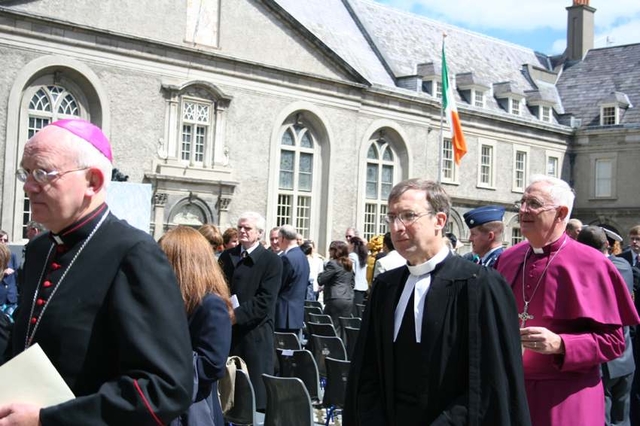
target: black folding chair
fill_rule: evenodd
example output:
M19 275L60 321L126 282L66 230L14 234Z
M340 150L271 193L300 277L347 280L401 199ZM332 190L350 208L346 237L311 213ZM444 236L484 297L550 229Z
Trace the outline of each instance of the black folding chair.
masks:
M358 318L362 318L365 309L365 305L363 304L356 304L356 315Z
M301 345L297 335L293 333L274 332L274 341L276 349L282 349L299 350L301 349Z
M353 328L360 329L362 320L358 317L339 317L339 320L342 327L349 327Z
M339 337L322 336L314 335L312 333L313 347L313 353L321 377L326 377L325 359L328 357L341 360L347 360L346 350L342 341Z
M320 301L312 300L305 300L304 302L304 306L315 307L317 307L321 309L323 308L322 304Z
M279 377L262 374L266 389L267 403L265 421L264 426L314 426L313 413L313 409L310 397L304 384L299 378L293 377Z
M360 330L355 328L349 327L344 327L343 329L346 335L346 342L347 342L346 346L348 358L350 360L352 360L353 355L358 337Z
M337 334L333 324L313 323L311 322L307 324L307 328L310 335L331 336L335 337Z
M325 359L327 376L323 399L323 405L329 409L326 420L326 426L328 426L330 421L335 415L336 410L344 407L346 391L346 386L351 362L328 357Z
M307 350L278 350L277 354L280 366L279 376L284 377L296 377L302 380L310 396L312 403L317 404L320 400L320 379L318 369L313 354Z
M323 313L322 308L315 306L304 306L304 321L306 322L310 322L309 315L310 314L315 314L322 315Z
M258 425L263 423L262 414L256 412L255 397L254 390L249 377L243 370L237 369L236 373L234 395L234 405L228 412L223 415L226 422L236 425Z
M313 323L328 324L333 324L333 322L330 315L322 314L316 314L310 313L309 316L309 322Z

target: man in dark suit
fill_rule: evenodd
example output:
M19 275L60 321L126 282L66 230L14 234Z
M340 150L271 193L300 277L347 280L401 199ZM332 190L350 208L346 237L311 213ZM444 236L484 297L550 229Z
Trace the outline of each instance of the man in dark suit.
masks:
M625 349L623 355L602 365L602 376L605 398L605 412L606 418L605 425L630 426L630 396L635 368L632 344L629 327L624 327ZM623 277L631 295L633 292L633 277L631 266L621 258L609 255L610 244L608 238L621 241L621 237L609 230L604 229L598 226L585 226L578 234L577 241L590 246L600 251L610 259Z
M634 301L637 310L640 311L640 225L636 225L630 229L629 236L629 245L627 249L618 255L618 257L624 259L631 267L633 279L633 287L635 296ZM631 424L640 424L640 375L636 374L634 377L631 393ZM635 334L632 331L632 340L634 348L634 356L636 363L640 363L640 335L636 326Z
M235 309L235 321L232 332L231 355L238 355L246 362L252 384L255 391L257 409L263 411L266 407L266 392L262 377L263 373L274 374L274 323L276 299L281 285L282 263L278 255L264 248L260 242L265 228L265 220L259 213L247 212L240 217L237 224L239 245L222 253L219 259L233 298L237 298L238 305Z
M636 225L630 229L629 236L629 245L627 249L618 255L620 257L625 259L632 266L640 268L640 225Z
M408 265L380 274L374 283L350 369L343 424L368 426L385 425L467 424L499 426L530 425L529 414L525 392L518 318L513 293L505 281L495 270L477 265L451 254L444 241L443 233L450 211L450 199L440 184L429 180L413 179L395 185L389 196L387 220L395 248L407 261Z
M276 330L282 332L292 332L298 334L302 328L304 317L304 303L310 272L309 261L297 244L297 232L292 225L284 225L278 231L279 245L283 265L282 284L278 295L276 309Z

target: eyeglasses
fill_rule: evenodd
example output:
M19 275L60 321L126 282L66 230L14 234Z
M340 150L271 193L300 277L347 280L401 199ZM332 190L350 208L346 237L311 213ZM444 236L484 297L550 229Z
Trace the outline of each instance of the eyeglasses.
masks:
M412 224L422 217L431 214L431 212L417 213L410 211L404 211L397 214L388 213L385 218L386 223L390 225L394 224L396 220L400 220L400 221L404 226L408 226Z
M8 243L8 238L4 237L2 238L0 238L0 242L4 243Z
M560 207L557 205L546 205L538 200L531 198L533 199L523 199L519 200L514 203L515 208L519 210L526 211L534 213L541 213L541 212Z
M42 169L35 169L30 172L22 168L18 169L16 173L17 179L23 183L27 181L29 174L34 178L34 180L40 184L47 184L58 178L59 178L69 173L85 170L87 170L89 167L80 168L62 172L58 171L52 171L48 172Z
M634 236L630 236L629 239L631 241L640 241L640 237Z

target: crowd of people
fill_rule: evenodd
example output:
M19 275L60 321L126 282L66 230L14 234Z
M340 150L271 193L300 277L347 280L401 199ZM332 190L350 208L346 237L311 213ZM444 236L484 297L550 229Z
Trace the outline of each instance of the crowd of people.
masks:
M34 221L29 223L22 265L7 247L8 235L0 231L0 264L4 273L0 296L2 315L0 341L4 362L38 343L76 397L48 408L21 401L0 406L0 424L21 425L224 425L217 389L230 354L244 359L255 394L256 409L264 411L267 404L262 374L274 374L274 331L302 333L305 300L320 300L341 335L339 318L352 316L360 305L366 305L361 330L351 361L343 418L344 425L408 425L443 424L552 426L574 424L591 426L640 424L640 375L633 375L640 352L634 328L640 321L633 297L640 288L640 226L631 228L628 248L622 249L623 238L610 230L570 219L575 194L564 180L534 175L517 205L521 232L526 240L505 250L503 243L505 206L479 206L464 215L472 251L460 257L457 237L445 231L452 204L442 184L416 178L400 182L390 191L386 218L390 232L366 242L353 226L329 245L327 259L319 255L313 241L304 239L291 224L267 229L264 217L256 212L241 213L236 226L223 231L208 223L197 230L183 225L169 230L158 242L114 216L105 201L112 164L111 145L101 130L84 120L72 119L50 123L26 143L17 178L24 183Z

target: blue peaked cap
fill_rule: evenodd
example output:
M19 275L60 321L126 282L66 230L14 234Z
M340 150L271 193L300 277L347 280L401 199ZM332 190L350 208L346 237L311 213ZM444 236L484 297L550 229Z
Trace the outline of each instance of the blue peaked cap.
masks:
M498 221L502 221L505 211L504 207L493 205L485 206L479 207L468 212L463 215L465 222L470 229L481 225L489 222Z

